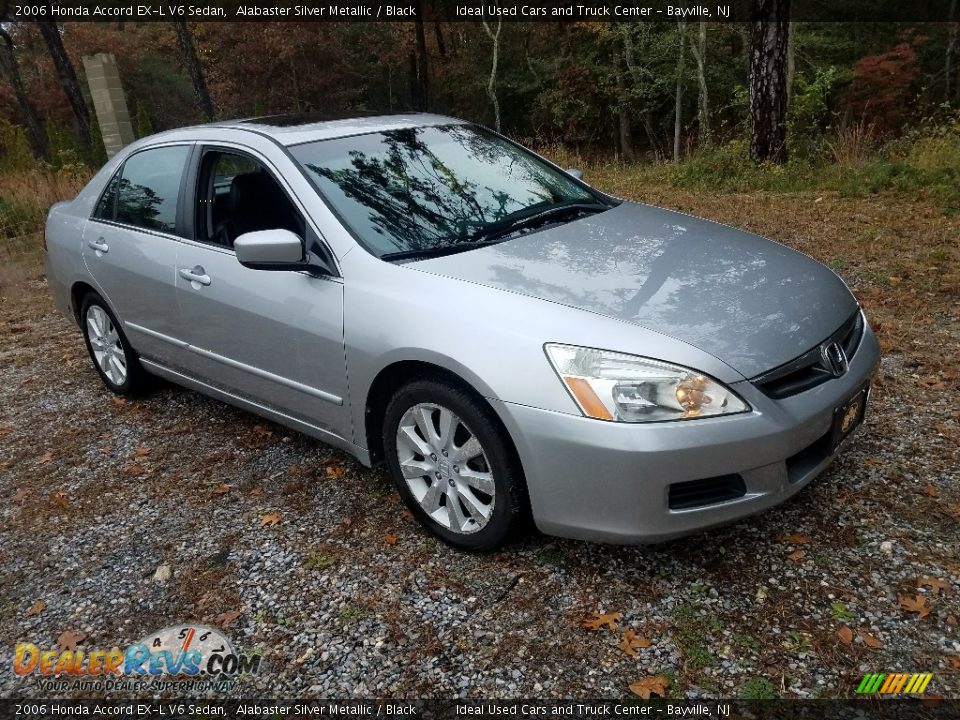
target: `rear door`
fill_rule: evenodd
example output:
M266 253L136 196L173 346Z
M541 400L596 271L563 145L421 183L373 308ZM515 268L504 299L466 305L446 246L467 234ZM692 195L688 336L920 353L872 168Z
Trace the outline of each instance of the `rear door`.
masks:
M136 152L126 160L108 184L84 230L83 249L84 262L105 298L119 318L132 345L143 356L169 364L175 360L179 320L175 291L177 253L184 230L183 211L184 178L193 144L177 144L151 148Z
M182 337L190 346L187 371L202 380L283 412L342 437L349 438L349 419L345 403L347 389L343 336L343 286L339 277L313 275L306 272L255 270L244 267L237 260L231 243L244 232L282 228L295 232L314 246L320 239L277 172L266 160L235 148L209 147L198 150L196 181L191 182L195 242L183 242L178 253L176 279Z

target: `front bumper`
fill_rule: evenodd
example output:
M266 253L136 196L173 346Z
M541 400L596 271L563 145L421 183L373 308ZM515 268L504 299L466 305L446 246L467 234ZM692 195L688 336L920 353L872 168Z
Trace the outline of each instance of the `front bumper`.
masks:
M550 535L618 543L651 543L675 538L763 511L794 495L824 470L835 456L827 453L834 409L858 392L871 377L879 360L879 346L868 325L845 375L791 397L772 401L745 379L731 387L754 408L748 413L724 417L651 424L613 423L502 402L493 403L517 447L526 477L534 519L539 529ZM747 492L740 497L686 510L670 508L670 485L728 475L740 475Z

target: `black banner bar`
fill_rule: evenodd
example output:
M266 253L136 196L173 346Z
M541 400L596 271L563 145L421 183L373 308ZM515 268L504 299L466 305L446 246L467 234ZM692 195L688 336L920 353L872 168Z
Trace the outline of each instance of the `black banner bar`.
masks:
M175 20L200 21L241 21L332 22L355 21L408 22L415 19L466 22L494 21L519 22L597 21L606 22L680 21L743 22L751 19L756 0L490 0L333 0L326 2L315 0L205 0L197 2L174 0L101 1L89 0L0 0L0 18L9 21L34 21L41 20L101 22L117 21L160 22ZM950 18L950 0L792 0L790 18L795 21L818 22L947 22Z
M561 720L566 717L581 720L633 720L647 718L686 718L697 720L755 719L768 720L943 720L960 716L960 700L880 699L875 697L861 700L772 700L768 701L718 700L677 701L636 699L547 701L535 700L392 701L378 700L235 700L223 701L198 699L148 700L0 700L0 717L25 719L79 717L122 718L163 718L169 720L184 718L316 718L346 720L410 718L414 720L486 720L518 718L540 720Z

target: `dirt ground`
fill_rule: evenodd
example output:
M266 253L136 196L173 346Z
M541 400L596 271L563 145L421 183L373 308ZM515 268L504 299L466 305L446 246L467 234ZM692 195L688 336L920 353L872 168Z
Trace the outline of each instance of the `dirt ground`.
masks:
M848 697L866 672L932 672L928 694L960 698L960 376L960 219L942 216L924 203L890 196L853 199L834 195L706 196L671 189L604 188L750 229L806 251L839 271L861 300L885 350L864 429L828 471L786 505L730 527L664 545L622 548L531 536L509 548L486 556L457 553L427 536L406 514L386 476L306 437L169 384L144 399L126 402L110 396L91 367L77 328L54 311L41 273L4 272L0 294L0 641L8 659L18 641L55 649L69 630L81 648L124 646L164 626L192 620L218 626L240 647L264 653L263 669L230 689L229 696L400 697L624 697L637 679L663 675L671 697ZM6 659L0 665L0 697L37 695L36 678L19 679ZM596 612L621 614L615 628L586 629L579 622ZM629 629L637 639L627 653L621 646Z

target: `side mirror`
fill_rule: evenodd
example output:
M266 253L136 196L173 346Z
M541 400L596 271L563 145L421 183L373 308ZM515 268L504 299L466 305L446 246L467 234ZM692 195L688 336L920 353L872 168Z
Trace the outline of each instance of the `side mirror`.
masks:
M583 173L580 169L574 168L568 168L565 172L571 176L578 180L583 180Z
M235 239L234 248L238 261L247 268L262 270L299 270L308 268L304 258L303 240L293 232L283 229L276 229L244 233Z

